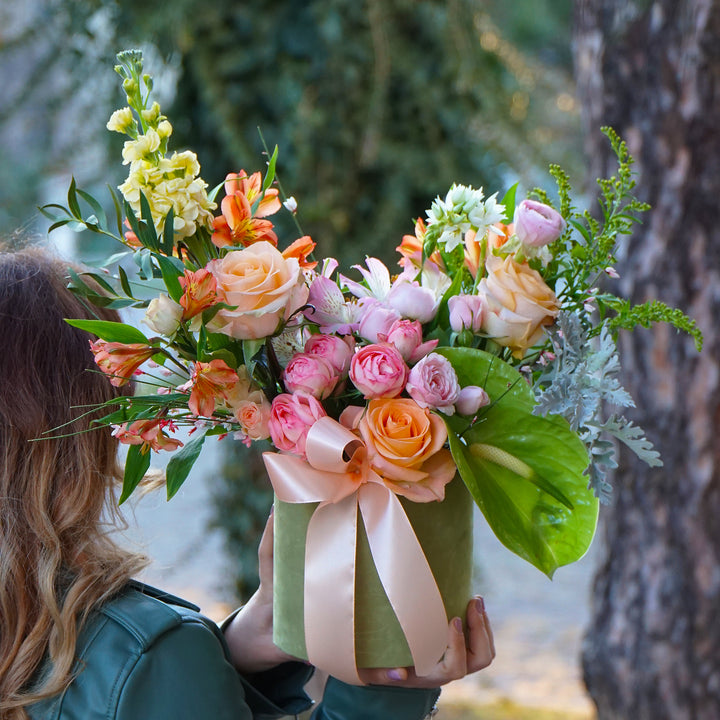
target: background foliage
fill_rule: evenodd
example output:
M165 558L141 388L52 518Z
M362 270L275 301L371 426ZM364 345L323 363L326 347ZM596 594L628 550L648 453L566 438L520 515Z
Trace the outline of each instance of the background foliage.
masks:
M455 181L502 193L518 178L526 188L544 182L548 161L558 162L578 178L579 131L570 72L570 4L538 0L368 0L278 0L272 3L186 0L148 5L144 0L14 0L0 9L4 32L0 40L0 59L7 81L0 91L0 236L29 221L38 203L61 199L71 171L95 193L104 184L121 182L120 138L105 131L104 123L123 98L112 67L117 49L142 45L148 70L156 77L160 99L175 128L171 148L196 150L211 188L229 171L262 169L260 126L269 145L280 146L278 170L285 191L297 198L302 229L318 242L324 256L335 256L344 264L360 261L366 253L394 263L394 248L435 196ZM271 500L258 455L240 446L228 451L217 506L217 522L225 529L232 555L241 560L236 586L241 597L255 584L254 548ZM81 257L99 252L94 237L76 246ZM290 241L297 235L287 216L278 234Z

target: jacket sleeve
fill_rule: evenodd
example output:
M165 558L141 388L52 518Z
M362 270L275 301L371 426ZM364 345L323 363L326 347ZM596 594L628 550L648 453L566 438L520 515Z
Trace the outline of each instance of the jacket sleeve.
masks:
M327 681L322 702L312 716L312 720L421 720L429 715L440 694L440 689L424 690L397 687L377 686L353 686L331 677Z
M176 720L269 720L302 711L310 705L309 701L302 691L302 685L307 678L307 669L297 663L299 672L284 667L282 683L263 683L260 675L255 677L263 687L276 686L280 692L275 694L282 707L253 685L252 681L241 677L226 658L223 641L213 629L198 619L184 622L158 638L153 645L132 660L133 664L126 676L119 696L115 719L120 720L166 720L170 718Z

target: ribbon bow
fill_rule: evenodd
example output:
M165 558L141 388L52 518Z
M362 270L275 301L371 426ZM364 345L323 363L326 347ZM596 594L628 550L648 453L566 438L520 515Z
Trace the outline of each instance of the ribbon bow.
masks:
M413 529L399 500L367 462L367 450L362 440L332 418L323 417L314 424L306 437L306 461L296 456L264 452L263 458L277 498L288 503L320 502L310 520L306 537L304 600L305 641L309 662L350 684L361 684L355 660L354 598L358 507L363 520L373 558L380 580L405 636L418 676L427 675L442 656L447 644L447 616L437 584Z

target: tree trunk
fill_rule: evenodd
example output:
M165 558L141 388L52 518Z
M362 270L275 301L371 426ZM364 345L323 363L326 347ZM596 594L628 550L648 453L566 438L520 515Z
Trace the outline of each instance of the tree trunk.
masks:
M601 718L709 720L720 719L720 444L715 437L720 419L720 335L717 322L720 312L720 0L576 0L575 59L588 156L595 178L608 173L610 156L598 126L611 124L626 141L637 162L639 196L654 206L637 230L620 265L622 292L638 302L656 298L681 308L695 318L705 334L705 350L698 356L689 338L680 336L666 325L622 337L620 347L625 370L624 383L637 402L636 418L662 453L665 467L651 470L624 453L616 479L613 507L604 509L605 556L595 578L592 621L583 646L584 679Z

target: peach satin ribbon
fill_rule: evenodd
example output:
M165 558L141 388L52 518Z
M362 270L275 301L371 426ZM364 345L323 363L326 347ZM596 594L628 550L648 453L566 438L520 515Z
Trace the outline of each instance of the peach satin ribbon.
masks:
M361 684L355 661L354 622L355 567L358 507L364 523L373 559L381 582L405 636L419 676L427 675L442 656L447 644L447 616L440 593L426 558L403 508L396 496L370 467L364 442L333 419L323 416L309 431L306 444L307 462L296 456L265 452L263 458L277 498L288 503L320 502L308 525L305 560L304 608L305 637L308 660L315 666L350 684Z

